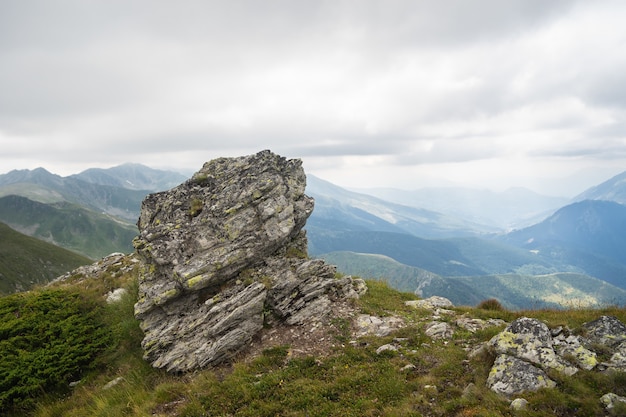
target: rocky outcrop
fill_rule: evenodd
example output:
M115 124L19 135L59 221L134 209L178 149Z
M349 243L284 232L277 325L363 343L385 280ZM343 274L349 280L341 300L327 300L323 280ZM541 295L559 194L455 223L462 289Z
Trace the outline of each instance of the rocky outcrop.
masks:
M168 191L149 195L143 202L138 223L140 234L133 244L142 263L139 281L139 299L134 309L145 335L142 344L146 358L153 366L176 372L187 371L220 363L247 347L271 316L283 325L299 325L311 320L320 321L333 314L333 302L357 296L366 288L363 282L349 277L335 278L335 267L307 258L307 241L303 227L313 208L314 200L304 194L306 179L300 160L288 160L266 150L254 155L235 158L221 158L208 162L186 182Z
M626 326L614 317L604 316L583 326L581 331L584 335L576 335L561 328L551 329L539 320L525 317L520 318L511 323L500 333L492 338L487 345L497 356L488 378L487 385L494 391L508 396L528 391L534 391L540 388L555 386L555 382L550 379L546 371L552 370L567 375L572 375L581 369L605 371L609 370L624 371L623 353L622 349L626 348ZM612 353L611 361L604 363L599 363L595 349Z

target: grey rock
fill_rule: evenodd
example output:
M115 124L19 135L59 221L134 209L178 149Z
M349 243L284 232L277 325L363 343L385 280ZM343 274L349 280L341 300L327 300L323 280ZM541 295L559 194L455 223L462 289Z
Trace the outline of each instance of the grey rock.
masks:
M253 338L271 318L280 325L297 325L314 321L322 321L334 314L333 303L338 300L357 297L367 289L363 280L347 277L335 279L335 267L318 260L308 260L306 235L302 229L313 209L313 199L305 195L306 178L300 160L288 160L269 151L263 151L253 155L235 158L221 158L208 162L186 182L168 191L152 194L143 201L138 222L139 236L133 241L140 262L139 299L135 306L135 314L144 332L142 344L145 357L153 366L175 372L184 372L221 363L247 347Z
M615 350L611 357L609 361L602 364L607 368L605 369L622 372L626 372L626 342L622 342Z
M122 382L126 380L125 379L124 377L118 377L114 379L105 384L102 389L104 390L108 390L118 385Z
M122 300L122 298L129 292L124 288L118 288L108 293L106 299L107 304L113 304L118 302Z
M510 404L510 408L515 411L527 410L528 402L526 399L522 398L515 398Z
M614 316L601 316L599 319L584 324L583 327L588 344L595 344L604 345L610 348L615 348L626 341L626 326Z
M448 299L444 297L438 296L432 296L426 299L405 301L405 305L410 306L416 308L433 309L438 308L445 308L454 307L453 303Z
M518 358L540 366L546 368L550 368L569 375L576 373L578 369L559 356L554 349L552 336L549 328L543 323L536 319L523 317L514 321L507 326L504 331L493 337L489 343L490 347L498 354L504 354Z
M555 339L556 351L558 355L564 358L568 358L574 362L579 368L587 370L592 370L598 363L597 357L596 353L584 347L580 336L572 336L574 335L561 339Z
M616 394L612 393L604 394L600 399L601 403L605 406L605 408L609 413L614 414L615 409L617 406L621 406L621 408L626 408L626 397L620 396Z
M381 317L373 316L365 314L360 314L356 319L355 323L357 336L373 335L379 337L384 337L404 326L404 319L395 316Z
M377 355L378 354L382 354L381 353L389 351L392 352L396 352L398 351L398 347L396 345L392 344L386 344L381 346L376 350Z
M473 318L463 316L458 318L455 323L456 325L469 331L473 333L484 328L488 327L488 323L484 320Z
M449 339L453 336L454 332L453 328L447 323L443 322L434 321L426 324L425 329L425 334L433 339Z
M548 377L544 371L528 362L505 354L501 354L496 359L487 380L487 386L495 392L507 396L516 395L528 391L535 391L541 388L552 388L556 386L556 383Z

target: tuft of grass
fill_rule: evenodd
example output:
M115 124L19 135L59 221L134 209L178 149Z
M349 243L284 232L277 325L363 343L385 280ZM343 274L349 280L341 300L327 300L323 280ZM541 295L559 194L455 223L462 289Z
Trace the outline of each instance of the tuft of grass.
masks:
M417 311L415 309L405 306L405 302L411 300L415 300L416 296L412 293L400 292L390 287L387 282L379 280L366 280L368 290L365 295L358 300L358 305L362 312L366 314L381 316L386 316L403 312Z

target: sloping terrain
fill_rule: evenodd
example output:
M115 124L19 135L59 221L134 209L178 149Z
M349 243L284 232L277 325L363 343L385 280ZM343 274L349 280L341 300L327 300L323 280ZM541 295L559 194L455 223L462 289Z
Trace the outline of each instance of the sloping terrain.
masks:
M512 232L503 237L503 241L531 251L558 266L571 265L586 273L597 277L622 288L626 288L626 207L616 202L593 200L585 200L564 207L542 222L527 228Z
M12 195L0 198L0 220L15 229L26 234L95 259L102 257L114 252L121 252L128 253L133 251L132 240L138 233L135 226L121 222L109 216L89 210L81 206L65 202L46 204L34 201L24 197Z
M341 272L384 281L394 288L415 293L422 297L429 297L434 295L446 297L458 305L474 306L487 299L496 299L507 308L516 310L525 309L597 307L611 305L626 305L626 290L585 274L573 273L528 274L512 273L472 276L442 276L417 267L406 265L386 256L371 254L348 252L332 252L320 256L328 262L337 265Z
M81 265L90 264L91 260L86 257L46 242L22 234L12 229L3 223L0 223L0 295L4 295L19 291L25 291L38 284L44 284L61 275Z

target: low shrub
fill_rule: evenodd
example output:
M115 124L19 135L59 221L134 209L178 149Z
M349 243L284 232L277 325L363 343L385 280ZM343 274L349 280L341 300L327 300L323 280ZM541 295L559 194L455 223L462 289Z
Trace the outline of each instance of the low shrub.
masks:
M497 299L493 298L491 299L483 300L478 304L477 308L485 310L494 311L504 311L505 309L502 305Z
M69 391L69 383L78 380L85 369L90 367L96 357L111 341L110 333L101 321L103 307L84 299L76 292L55 289L37 291L0 298L0 380L0 413L30 409L34 404L34 399L44 394L61 393Z

